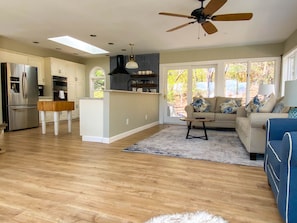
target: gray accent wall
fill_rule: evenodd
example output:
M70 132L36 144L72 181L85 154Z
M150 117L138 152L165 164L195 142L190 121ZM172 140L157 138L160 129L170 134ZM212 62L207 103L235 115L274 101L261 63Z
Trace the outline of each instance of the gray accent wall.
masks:
M159 54L142 54L140 55L135 55L135 59L138 64L139 68L137 69L125 69L131 74L137 74L138 71L144 71L149 70L153 71L154 75L159 73L159 65L160 63L159 58ZM115 90L131 90L128 83L131 79L129 74L112 74L114 75L110 75L110 89ZM116 57L115 55L114 57L110 57L110 71L114 70L115 69L117 64ZM124 64L126 64L129 59L129 57L128 56L124 56Z

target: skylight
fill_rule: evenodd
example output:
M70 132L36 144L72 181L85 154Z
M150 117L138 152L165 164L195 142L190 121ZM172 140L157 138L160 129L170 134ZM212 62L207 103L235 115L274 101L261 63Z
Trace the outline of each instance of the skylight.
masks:
M92 54L100 54L109 53L109 52L97 47L82 41L69 36L62 36L58 37L48 38L49 40L68 46L72 48L78 49L78 50Z

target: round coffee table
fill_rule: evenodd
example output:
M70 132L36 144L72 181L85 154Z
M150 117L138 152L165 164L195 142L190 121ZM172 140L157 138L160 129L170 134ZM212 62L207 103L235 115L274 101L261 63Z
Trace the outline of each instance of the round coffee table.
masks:
M182 118L179 120L183 121L187 121L188 125L187 124L188 128L186 136L186 139L196 138L205 139L203 140L208 140L207 130L205 124L205 122L210 122L214 121L214 120L206 118ZM191 129L192 129L192 123L194 122L201 122L203 127L204 132L204 136L193 136L189 134Z

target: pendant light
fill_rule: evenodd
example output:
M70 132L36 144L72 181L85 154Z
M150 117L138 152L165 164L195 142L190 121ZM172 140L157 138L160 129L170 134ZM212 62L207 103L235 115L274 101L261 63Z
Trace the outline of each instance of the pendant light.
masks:
M135 56L133 52L133 48L134 44L131 43L129 44L131 48L131 53L129 57L129 61L126 65L126 68L129 69L137 69L138 67L138 65L136 61L135 60Z

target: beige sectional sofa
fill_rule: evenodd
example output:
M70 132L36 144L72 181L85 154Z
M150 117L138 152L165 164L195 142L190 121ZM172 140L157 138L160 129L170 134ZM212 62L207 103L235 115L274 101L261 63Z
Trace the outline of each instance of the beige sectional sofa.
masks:
M239 105L241 100L240 98L231 98L218 96L213 98L203 98L207 103L201 106L201 111L198 111L192 103L186 106L185 109L188 118L206 118L213 119L213 122L207 122L206 124L208 128L231 128L235 129L242 143L247 151L250 155L250 159L255 160L258 154L264 154L265 150L266 132L265 125L268 118L287 118L289 108L283 106L283 98L276 99L273 94L265 104L257 110L253 105L250 110L244 106L237 107L232 114L222 112L224 102L225 103L235 100ZM198 122L193 125L198 127L202 127L202 123ZM194 102L198 98L193 98Z
M216 96L218 97L210 98L202 98L205 100L206 104L204 108L202 108L206 110L202 111L197 111L192 103L186 106L185 109L188 118L208 118L214 120L213 122L207 122L207 127L214 128L235 128L236 124L236 110L235 108L233 113L224 113L222 112L223 106L221 106L231 101L236 101L237 105L237 106L234 107L240 107L241 102L241 98L234 98L224 97ZM198 127L202 127L202 124L197 122L197 123L193 124ZM193 100L195 103L195 100L199 97L195 98L194 96Z
M287 107L279 108L283 98L279 98L278 100L274 100L273 104L270 104L268 109L261 110L257 112L247 112L245 107L242 107L237 110L236 125L236 131L240 139L247 151L250 155L250 160L255 160L257 154L264 154L265 150L266 132L265 126L267 119L272 118L288 118L288 112L289 108Z

